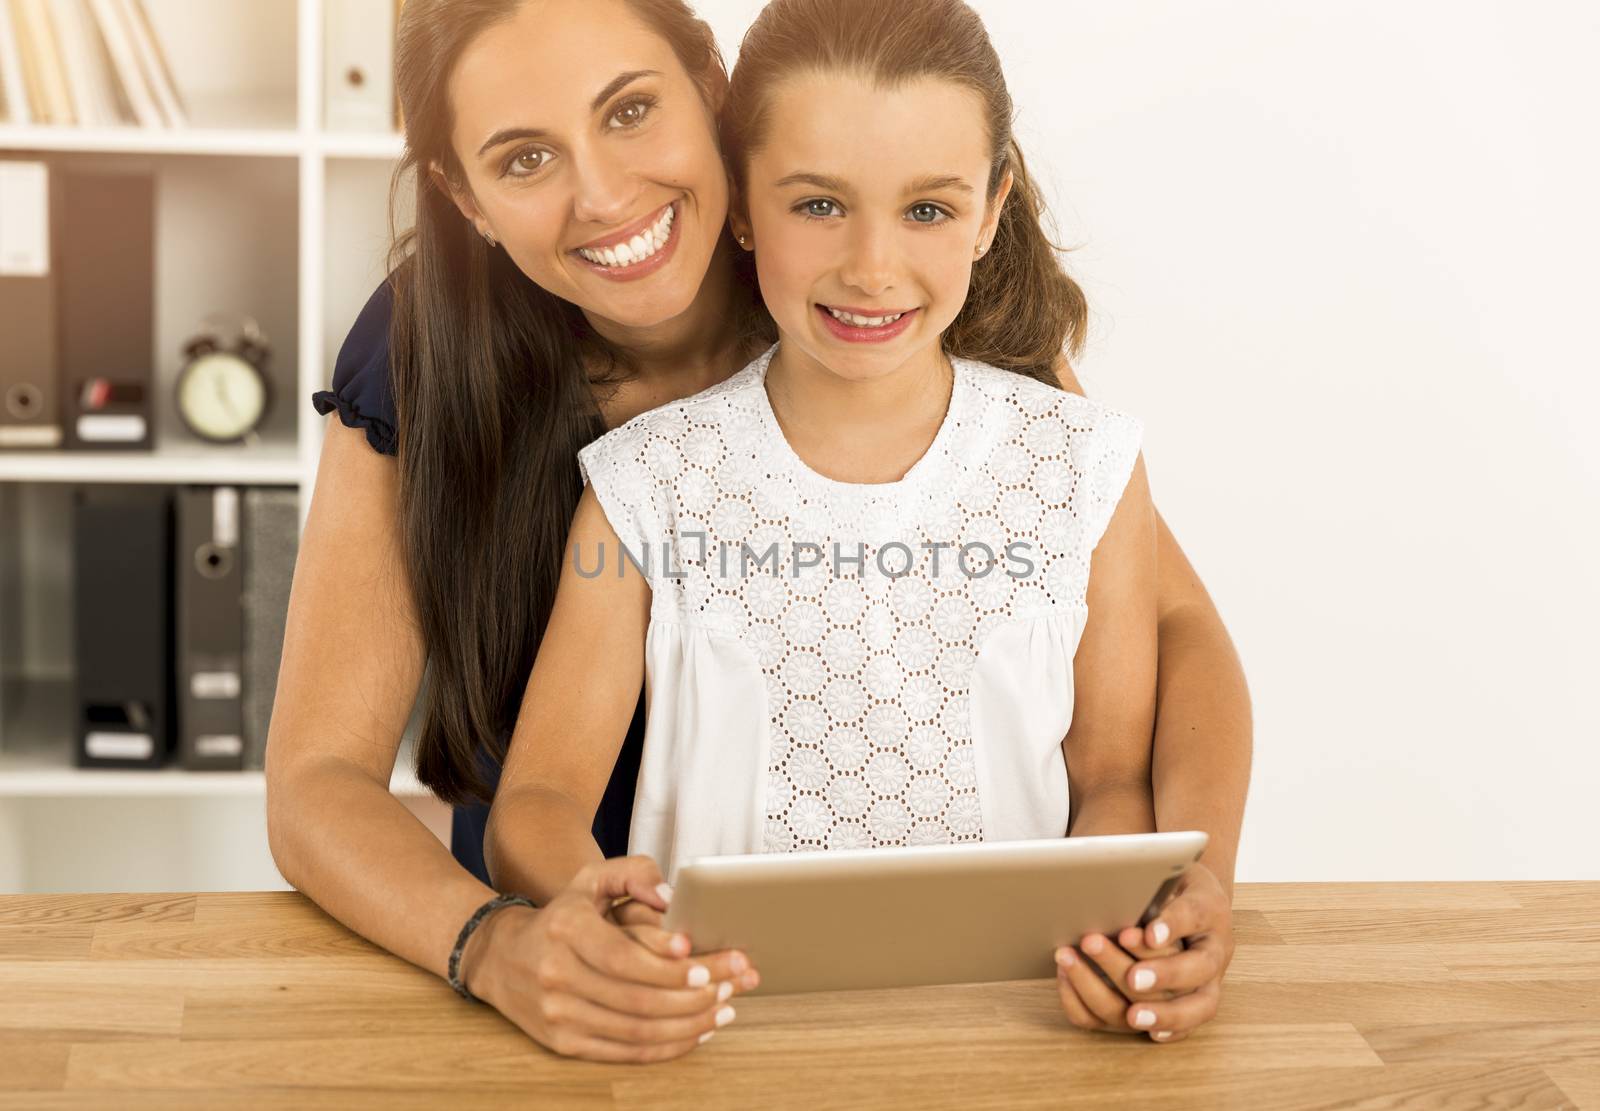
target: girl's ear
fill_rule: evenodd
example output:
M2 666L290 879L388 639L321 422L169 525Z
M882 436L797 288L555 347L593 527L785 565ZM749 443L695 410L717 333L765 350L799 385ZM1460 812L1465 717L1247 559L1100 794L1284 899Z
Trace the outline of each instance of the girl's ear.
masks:
M466 220L476 229L481 228L482 215L469 191L463 189L459 190L450 183L447 176L436 160L431 160L428 166L428 173L433 184L440 192L451 199Z
M1013 172L1008 168L1001 182L994 198L989 204L981 229L977 246L986 250L993 242L1000 217L1015 180Z
M753 250L753 232L744 198L730 174L729 181L729 199L728 224L736 240L747 250Z

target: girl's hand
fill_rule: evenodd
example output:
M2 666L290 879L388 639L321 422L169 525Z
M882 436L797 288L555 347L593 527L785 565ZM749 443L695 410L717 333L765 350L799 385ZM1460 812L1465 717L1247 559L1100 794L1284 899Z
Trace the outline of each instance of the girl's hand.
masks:
M647 904L631 898L625 898L614 903L609 912L611 919L620 925L630 937L662 956L680 956L692 953L687 935L672 933L660 927L665 913ZM734 983L735 995L751 990L759 984L759 975L744 953L737 950L719 950L698 955L700 962L707 966L714 982L725 980Z
M687 952L662 954L634 939L607 916L613 902L623 894L663 911L667 902L656 889L663 879L655 862L647 856L629 856L585 867L558 896L539 909L509 907L495 913L480 929L492 932L476 966L469 966L467 986L535 1040L559 1055L611 1062L646 1062L672 1059L688 1053L734 1016L726 1002L735 988L725 977L719 981L707 960L688 958Z
M1112 1016L1109 989L1097 975L1091 984L1080 975L1070 983L1086 985L1088 995L1069 1002L1063 986L1063 1004L1078 1026L1085 1011L1101 1022L1096 1028L1148 1032L1153 1040L1164 1043L1182 1040L1217 1013L1221 982L1234 950L1230 899L1214 874L1202 864L1189 867L1168 906L1142 930L1131 926L1119 935L1120 946L1109 945L1089 958L1112 978L1125 1002L1120 1016Z

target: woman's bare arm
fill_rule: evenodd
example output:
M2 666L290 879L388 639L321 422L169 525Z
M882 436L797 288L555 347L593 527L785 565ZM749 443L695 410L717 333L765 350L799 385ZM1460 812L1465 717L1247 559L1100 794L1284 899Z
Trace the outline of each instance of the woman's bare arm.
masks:
M1152 771L1157 830L1200 829L1209 833L1208 848L1201 859L1230 896L1251 764L1252 738L1251 704L1241 662L1214 603L1170 529L1156 511L1158 635L1157 707L1153 740ZM1081 395L1085 392L1069 364L1062 358L1054 368L1064 389Z
M580 869L605 859L592 834L593 819L623 743L644 679L644 645L649 620L650 588L641 571L630 562L617 574L622 545L590 487L585 489L576 511L565 552L556 600L528 682L486 830L484 859L496 884L525 893L540 904L561 889ZM591 579L577 573L573 550L581 551L585 571L592 571L603 552L604 571Z
M394 459L374 452L361 432L330 418L292 585L282 661L266 751L268 837L274 860L287 881L352 930L409 961L443 976L456 935L472 912L495 893L455 861L447 848L388 789L395 758L423 674L424 654L397 529L398 473ZM468 970L507 913L492 915L468 943Z
M1137 459L1110 521L1093 552L1087 594L1088 617L1073 660L1073 719L1063 744L1071 802L1071 836L1153 831L1155 821L1152 804L1150 736L1154 721L1157 654L1156 562L1154 517L1142 457Z

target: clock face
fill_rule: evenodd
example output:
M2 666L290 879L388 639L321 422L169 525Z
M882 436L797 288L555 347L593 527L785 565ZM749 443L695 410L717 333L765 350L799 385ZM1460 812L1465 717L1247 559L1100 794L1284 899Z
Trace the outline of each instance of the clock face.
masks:
M195 360L184 373L177 392L177 405L184 419L197 434L211 440L230 441L239 439L258 425L264 413L266 401L265 384L256 368L236 355L214 351Z

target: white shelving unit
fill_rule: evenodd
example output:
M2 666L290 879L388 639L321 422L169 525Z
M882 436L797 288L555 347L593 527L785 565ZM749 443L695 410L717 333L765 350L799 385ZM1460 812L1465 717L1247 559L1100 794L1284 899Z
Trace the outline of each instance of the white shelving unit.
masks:
M358 310L385 273L388 186L404 141L397 133L351 134L322 128L323 7L329 0L144 0L190 110L193 126L182 130L0 126L0 158L39 158L59 165L121 163L148 168L157 181L155 451L138 453L0 452L0 535L14 524L27 575L12 613L1 597L0 666L0 891L213 890L285 887L266 846L263 773L124 772L71 767L70 648L65 622L66 488L78 482L297 486L303 523L313 488L325 421L310 405L311 393L328 386L335 354ZM185 434L170 401L183 343L213 311L246 312L260 321L275 349L269 370L276 402L253 448L212 448ZM445 840L450 813L411 774L409 738L400 755L390 789Z

